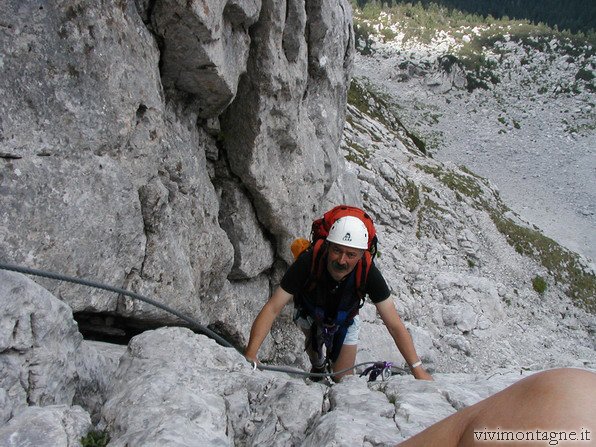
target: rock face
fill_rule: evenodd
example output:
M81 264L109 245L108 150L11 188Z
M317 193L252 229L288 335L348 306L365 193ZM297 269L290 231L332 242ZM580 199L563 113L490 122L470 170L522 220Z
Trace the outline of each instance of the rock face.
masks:
M350 9L344 2L318 1L311 2L289 1L286 8L283 3L267 0L263 2L260 19L250 32L254 43L248 62L246 76L241 80L237 97L222 117L221 124L224 137L224 145L231 169L247 189L260 220L274 237L279 247L288 247L297 234L306 234L312 215L321 209L321 199L327 197L335 183L342 178L343 162L335 155L343 127L346 100L353 55L353 35ZM355 203L360 201L356 185L352 184L341 192L335 188L333 199ZM289 262L291 256L289 250L278 250L278 254Z
M436 373L436 383L420 383L405 375L375 385L355 376L332 388L279 374L254 372L238 353L182 328L163 328L136 336L126 349L83 341L71 312L95 312L165 325L178 321L156 308L106 292L0 272L0 443L40 444L40 432L51 433L46 440L56 446L73 446L93 421L111 434L111 445L237 445L392 445L439 419L513 382L521 370L563 365L595 367L593 316L574 305L551 277L547 293L539 296L530 285L535 274L549 275L545 267L515 251L497 230L485 206L501 206L495 191L479 178L421 155L405 129L395 124L370 96L348 111L345 133L346 102L353 59L351 12L347 1L315 0L193 0L125 0L110 4L88 0L46 3L6 0L0 13L0 210L0 259L120 286L157 299L219 331L240 347L245 344L252 321L290 259L289 240L308 235L310 220L336 203L363 204L377 222L382 254L378 261L423 360L431 370L479 372L479 376ZM286 308L260 351L262 361L306 366L302 340ZM362 308L363 328L359 360L402 361L372 305ZM460 82L457 74L434 82L437 90ZM512 373L483 377L501 366Z
M210 118L218 116L233 99L236 93L239 77L244 72L249 51L250 39L247 30L258 20L261 4L259 0L199 1L184 2L173 0L162 0L155 3L151 18L156 34L163 40L161 66L162 81L165 88L172 88L194 95L199 106L199 117Z
M7 424L0 429L0 444L7 447L33 446L62 447L73 447L81 445L80 439L85 436L92 426L88 413L78 406L55 405L44 407L27 407Z
M90 429L92 420L96 421L96 429L109 436L111 446L141 445L156 446L231 445L287 445L390 446L417 433L433 423L500 390L531 373L520 369L497 369L491 374L435 374L435 382L416 381L411 375L389 377L387 381L367 382L365 377L352 376L332 387L277 372L253 371L242 355L231 348L224 348L202 335L198 335L185 328L164 328L146 332L132 339L124 353L120 347L94 344L83 345L68 307L45 290L19 274L2 273L0 292L1 308L9 308L7 302L22 301L24 309L33 308L29 320L43 322L44 340L33 341L30 348L19 348L20 359L37 364L38 369L20 374L29 374L31 389L19 394L10 382L10 374L3 370L0 392L5 423L0 426L0 443L9 446L33 445L59 447L76 446ZM15 370L15 348L3 348L0 355L0 365L10 365ZM78 343L77 349L55 352L55 346L67 347ZM47 351L52 357L31 357L41 350ZM23 322L15 327L27 328ZM46 384L41 393L39 384Z
M345 106L353 56L352 16L348 1L291 1L287 4L261 0L123 1L116 5L85 0L50 5L8 0L1 11L0 101L3 109L0 128L0 259L95 280L147 294L207 323L224 324L234 317L218 304L230 281L237 294L245 295L251 318L271 291L251 285L279 261L289 259L289 239L307 234L308 224L327 204L342 201L360 203L356 177L346 175L338 148L345 116ZM41 280L44 285L78 312L101 312L163 323L174 322L174 318L149 306L101 291Z
M0 371L0 397L2 401L1 422L4 423L30 405L41 406L60 404L71 404L76 391L76 369L73 362L74 356L82 341L69 307L54 297L44 289L22 275L0 271L0 350L1 354Z

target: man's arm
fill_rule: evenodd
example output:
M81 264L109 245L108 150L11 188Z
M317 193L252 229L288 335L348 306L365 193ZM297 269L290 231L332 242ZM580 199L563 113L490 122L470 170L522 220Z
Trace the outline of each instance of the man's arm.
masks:
M398 314L392 299L390 297L375 304L380 316L393 339L398 349L408 364L412 365L419 361L412 339L410 335ZM433 380L431 375L421 365L410 369L416 379Z
M257 362L257 353L264 340L269 333L273 323L285 305L294 297L279 286L263 307L253 323L250 334L248 345L245 352L245 357L252 362Z

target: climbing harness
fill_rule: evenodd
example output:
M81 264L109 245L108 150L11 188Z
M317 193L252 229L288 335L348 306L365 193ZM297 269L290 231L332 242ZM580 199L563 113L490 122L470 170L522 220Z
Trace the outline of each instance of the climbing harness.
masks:
M244 357L244 353L221 336L201 324L196 320L164 304L136 293L120 288L85 279L72 277L52 272L14 265L4 263L0 261L0 270L4 270L42 277L60 281L64 281L89 287L108 291L127 296L133 299L141 301L159 308L176 316L190 324L193 329L211 338L222 346L235 349L238 353ZM292 375L297 375L305 377L330 377L342 374L351 370L368 365L372 365L363 372L360 376L361 377L370 373L369 381L373 381L379 376L378 368L374 366L379 364L388 365L382 371L382 377L384 381L386 375L385 370L389 371L387 377L391 374L391 369L398 369L402 372L402 368L395 368L391 363L385 362L363 362L342 370L333 372L316 373L312 373L297 369L283 366L276 366L264 365L256 362L252 362L253 370L281 372Z

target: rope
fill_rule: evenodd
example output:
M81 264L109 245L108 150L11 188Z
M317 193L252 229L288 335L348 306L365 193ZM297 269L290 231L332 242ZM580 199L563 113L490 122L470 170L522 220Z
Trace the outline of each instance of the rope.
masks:
M0 269L38 276L56 280L68 282L83 285L89 287L106 290L112 292L128 296L132 298L152 305L168 312L178 317L194 326L198 331L208 336L216 341L221 345L234 348L234 346L216 333L200 324L198 321L181 313L175 309L139 294L120 288L115 287L97 282L79 278L72 277L56 273L19 266L6 264L0 262Z
M211 338L224 347L233 348L244 357L244 353L218 334L201 324L196 320L184 314L169 306L128 290L85 279L73 277L49 271L34 269L22 266L13 265L0 262L0 270L4 270L42 277L60 281L63 281L103 290L127 296L133 299L141 301L154 306L172 314L187 322L197 331ZM380 362L363 362L342 370L331 373L312 373L293 368L278 366L271 366L253 363L253 368L261 370L280 372L307 377L316 377L321 378L339 375L362 366L378 364ZM385 370L389 371L395 368L389 362Z

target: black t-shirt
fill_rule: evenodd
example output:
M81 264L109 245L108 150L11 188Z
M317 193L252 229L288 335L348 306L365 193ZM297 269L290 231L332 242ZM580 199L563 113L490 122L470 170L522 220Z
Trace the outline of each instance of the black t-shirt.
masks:
M309 278L312 261L312 251L308 250L299 256L299 258L289 267L281 281L281 285L282 289L295 296L303 287ZM373 264L369 271L365 291L373 303L377 303L386 300L390 295L390 291L386 282L378 268ZM324 280L330 289L335 289L339 283L333 279L325 267L324 272L325 276ZM326 259L322 259L321 262L326 262Z

